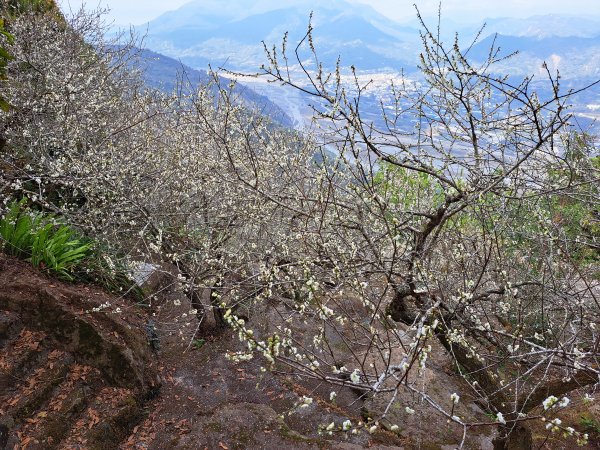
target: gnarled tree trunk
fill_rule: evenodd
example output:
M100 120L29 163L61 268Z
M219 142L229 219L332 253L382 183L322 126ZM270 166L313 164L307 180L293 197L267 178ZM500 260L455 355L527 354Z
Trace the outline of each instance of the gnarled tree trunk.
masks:
M532 434L530 429L522 423L512 423L514 424L507 423L507 425L503 425L499 427L499 436L493 440L493 446L494 450L532 450Z

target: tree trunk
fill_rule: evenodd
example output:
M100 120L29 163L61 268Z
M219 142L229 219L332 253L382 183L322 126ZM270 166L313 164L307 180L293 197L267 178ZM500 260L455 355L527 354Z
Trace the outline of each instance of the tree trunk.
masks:
M228 325L225 319L225 310L221 307L220 296L220 292L224 284L222 278L219 278L214 284L211 289L210 294L210 303L212 307L215 322L217 331L222 331L227 328Z
M499 435L493 441L493 446L494 450L532 450L532 434L530 429L522 423L512 423L514 424L501 425L499 428Z
M411 311L408 305L408 302L413 302L417 300L412 296L412 290L408 282L400 285L394 286L395 295L387 309L387 314L391 316L392 320L411 326L417 318L415 311Z

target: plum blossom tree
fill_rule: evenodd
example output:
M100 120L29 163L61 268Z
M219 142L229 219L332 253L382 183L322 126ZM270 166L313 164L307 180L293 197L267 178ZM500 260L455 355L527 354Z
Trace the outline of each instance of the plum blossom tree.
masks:
M235 87L216 77L211 85L197 87L183 78L175 92L167 94L149 89L143 84L136 65L135 40L129 37L107 40L101 19L103 11L89 12L80 11L67 21L56 18L55 12L45 14L25 12L11 20L10 31L17 39L7 46L14 58L6 65L10 76L2 82L2 90L12 107L3 113L0 128L3 143L0 185L3 199L27 197L32 205L61 215L70 223L112 250L104 255L108 268L142 259L171 263L176 266L190 298L201 311L197 287L207 287L261 259L271 244L269 234L280 230L272 225L278 205L264 200L264 192L285 191L284 180L274 176L282 164L297 164L313 151L298 134L270 124L267 119L250 111Z
M362 116L361 99L369 92L369 83L362 84L353 67L349 77L340 67L328 74L319 63L311 28L290 57L286 35L280 48L266 49L265 77L311 96L321 144L334 153L329 161L307 175L316 191L290 199L278 198L291 211L296 210L297 255L302 254L303 292L295 296L279 329L264 341L244 323L231 319L250 348L304 376L362 389L370 395L384 395L389 401L371 421L382 423L401 390L417 393L431 408L467 430L483 425L453 414L454 408L433 399L425 386L420 388L412 375L425 367L431 351L445 350L466 382L468 394L493 417L498 428L495 448L530 448L532 440L528 422L552 419L556 407L567 408L569 392L599 383L597 325L600 313L598 267L598 151L590 139L580 139L574 150L568 101L573 92L561 92L559 75L546 72L551 95L541 99L531 87L531 77L518 82L494 74L494 65L502 59L497 48L491 48L486 62L473 64L457 40L448 49L423 22L422 86L391 85L391 101L381 106L382 126ZM308 339L285 325L301 318L322 322L319 332ZM561 205L571 205L588 219L569 228L561 213ZM581 444L588 437L554 419L546 429L571 435ZM287 282L290 271L273 270L272 279ZM411 133L401 123L410 119L416 123ZM351 376L339 377L340 370Z

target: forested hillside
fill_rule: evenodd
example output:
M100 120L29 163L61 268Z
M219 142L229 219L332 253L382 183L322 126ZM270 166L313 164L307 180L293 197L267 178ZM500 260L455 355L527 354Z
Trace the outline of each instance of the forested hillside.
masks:
M266 48L261 77L314 98L312 127L300 133L266 116L259 102L242 101L235 82L216 75L201 81L182 77L165 90L144 83L144 66L136 66L136 40L109 40L98 14L82 11L66 19L51 1L13 0L3 3L0 43L0 249L67 283L88 283L119 297L119 303L101 303L85 313L138 317L129 326L148 336L148 345L161 358L159 341L185 343L182 353L163 355L171 364L191 358L185 351L210 352L199 374L225 377L230 390L233 377L222 374L229 363L294 394L259 398L271 430L298 429L309 422L315 436L294 446L389 445L425 446L423 425L435 423L442 431L430 443L464 448L529 449L549 442L555 449L597 445L600 419L594 401L600 373L600 156L594 137L574 128L569 103L573 92L562 92L559 78L549 69L545 75L553 89L538 94L529 81L497 75L496 64L506 64L493 47L477 65L467 59L458 42L447 46L422 22L421 83L393 85L377 124L364 118L360 95L368 88L353 71L350 85L338 66L329 72L320 65L311 26L301 42L304 54L294 53L297 43L284 39L282 48ZM210 418L229 421L228 397L216 383Z

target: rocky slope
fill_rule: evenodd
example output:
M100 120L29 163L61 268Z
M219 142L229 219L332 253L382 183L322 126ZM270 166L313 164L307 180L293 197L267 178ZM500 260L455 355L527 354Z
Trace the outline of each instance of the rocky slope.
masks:
M200 337L198 322L177 285L172 283L168 271L147 281L161 293L148 305L136 305L129 299L117 298L91 286L66 284L51 279L23 262L0 255L0 449L218 449L318 449L351 450L364 448L381 449L454 449L460 440L460 430L426 409L408 418L402 410L393 413L401 427L394 433L383 430L373 433L318 432L319 428L349 419L356 424L371 410L381 406L362 398L354 391L341 389L335 402L329 401L329 386L261 371L260 361L236 364L227 359L226 353L240 348L236 335L227 331L216 333L204 328ZM462 381L444 359L440 358L425 375L434 395L447 396L448 390L457 390ZM535 436L539 448L568 449L571 442L555 435L549 441L541 422ZM480 428L468 439L464 448L490 448L494 430ZM585 413L589 423L600 418L599 408L594 407L584 411L574 410L572 420ZM478 414L476 405L465 398L465 414ZM308 407L298 408L302 395L315 398ZM596 448L598 433L591 430L590 448Z
M75 448L106 449L118 447L120 441L129 435L134 425L142 416L144 403L158 391L159 383L150 350L140 330L144 320L135 314L110 314L89 311L109 303L111 311L127 304L96 289L83 286L71 286L50 280L24 263L0 256L0 448Z

